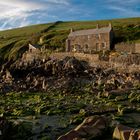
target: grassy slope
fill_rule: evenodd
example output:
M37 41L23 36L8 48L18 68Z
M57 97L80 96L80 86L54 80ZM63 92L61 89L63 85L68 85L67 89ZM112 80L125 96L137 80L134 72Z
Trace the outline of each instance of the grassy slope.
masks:
M42 45L48 47L46 48L57 49L61 50L64 48L65 40L66 39L68 34L69 34L69 29L72 28L75 30L95 28L97 23L101 26L104 26L111 22L113 26L115 31L116 39L115 38L116 43L121 42L128 41L135 42L139 42L140 38L140 18L129 18L127 19L115 19L111 20L93 21L82 21L64 22L60 22L45 24L35 25L21 28L3 31L0 32L0 57L6 59L12 59L10 58L16 59L16 58L21 55L18 55L24 51L29 41L33 42L34 43L38 43L39 38L42 37L43 42Z

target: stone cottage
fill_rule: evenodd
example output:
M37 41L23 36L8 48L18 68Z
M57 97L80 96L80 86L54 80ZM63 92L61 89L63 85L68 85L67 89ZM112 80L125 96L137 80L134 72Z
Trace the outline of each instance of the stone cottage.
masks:
M98 24L97 27L95 29L91 29L85 30L73 31L71 28L71 31L69 35L67 40L66 41L66 52L76 52L93 53L99 51L106 50L104 51L109 50L113 48L113 40L114 34L113 29L110 23L108 27L105 27L99 28Z

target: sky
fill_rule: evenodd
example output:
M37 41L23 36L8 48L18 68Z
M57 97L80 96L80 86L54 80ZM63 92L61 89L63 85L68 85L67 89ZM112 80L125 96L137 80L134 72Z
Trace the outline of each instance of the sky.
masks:
M46 23L58 21L68 21L87 20L91 20L110 19L115 18L136 17L140 17L140 0L0 0L0 30L2 30L14 28L21 27L29 25L36 24Z

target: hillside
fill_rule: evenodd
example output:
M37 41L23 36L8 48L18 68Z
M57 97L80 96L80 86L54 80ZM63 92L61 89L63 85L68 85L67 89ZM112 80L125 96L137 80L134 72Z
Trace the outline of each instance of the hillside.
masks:
M115 43L126 42L140 42L140 18L131 18L129 19L119 19L99 21L78 21L66 22L58 21L53 23L36 25L26 27L3 31L0 32L0 140L35 140L58 140L79 139L94 140L92 139L105 140L120 139L120 137L125 137L126 133L129 140L134 138L138 139L140 135L140 54L127 54L112 53L109 56L109 51L103 52L105 51L99 52L99 55L95 54L65 53L67 52L55 53L55 51L65 51L65 41L72 27L75 30L95 28L98 23L101 26L107 26L110 21L112 23L115 33ZM31 43L41 47L45 47L47 49L41 52L31 46L30 45L29 51L25 53L22 59L17 59L28 47L28 43ZM48 52L52 51L54 52L48 58ZM108 60L106 61L98 61L100 60Z
M60 21L53 23L36 25L20 28L9 30L4 31L0 31L0 59L5 60L15 60L19 57L20 57L23 52L27 49L27 45L30 41L34 44L38 44L52 50L56 50L57 49L59 51L64 50L65 42L66 38L69 33L70 28L72 28L75 30L86 29L95 28L97 23L101 26L106 26L110 22L112 23L115 33L115 41L116 43L121 42L139 42L140 40L140 18L128 18L126 19L115 19L111 20L91 21L80 21L62 22ZM42 42L39 42L39 41L41 37Z

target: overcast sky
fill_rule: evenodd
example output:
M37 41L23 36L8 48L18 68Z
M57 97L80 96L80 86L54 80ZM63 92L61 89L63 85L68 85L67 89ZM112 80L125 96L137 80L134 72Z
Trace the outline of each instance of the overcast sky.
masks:
M20 27L32 24L46 23L51 22L58 21L79 20L88 20L109 19L115 18L132 17L140 17L140 0L0 0L0 30L13 28L18 27Z

